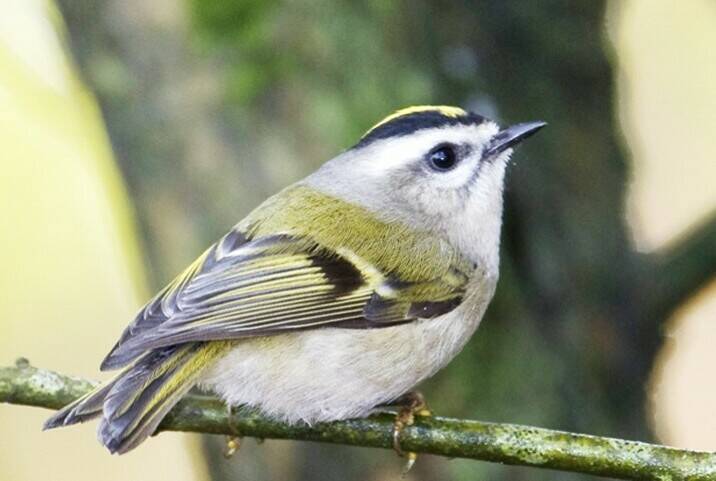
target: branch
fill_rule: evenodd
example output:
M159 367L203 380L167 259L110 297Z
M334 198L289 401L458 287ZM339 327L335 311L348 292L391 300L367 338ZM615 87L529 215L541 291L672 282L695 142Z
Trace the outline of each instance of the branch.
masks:
M716 276L716 211L703 222L677 243L660 253L649 256L653 258L651 267L646 270L647 275L646 284L652 286L647 288L648 292L647 307L644 312L646 319L663 319Z
M433 417L422 418L403 432L401 445L406 450L452 457L468 458L510 464L562 470L626 479L647 480L716 480L716 453L694 452L637 442L555 431L533 427ZM294 439L390 449L393 417L387 413L363 419L320 424L310 427L306 425L290 426L252 412L242 412L233 416L230 424L226 407L221 401L205 396L188 396L177 405L164 420L158 429L216 434L233 434L237 429L242 435L260 438ZM20 359L14 367L0 368L0 402L58 409L91 389L95 384L85 380L31 367L27 361Z

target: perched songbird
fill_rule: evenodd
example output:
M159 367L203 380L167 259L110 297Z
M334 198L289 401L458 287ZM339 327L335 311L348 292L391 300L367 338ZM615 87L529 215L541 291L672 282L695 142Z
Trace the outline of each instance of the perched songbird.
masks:
M167 412L196 384L214 391L230 405L249 405L272 417L292 423L310 423L366 416L382 405L397 401L407 403L396 422L395 439L414 411L424 407L419 396L405 394L447 364L459 352L477 328L495 289L498 276L505 171L514 145L546 125L542 122L525 123L502 129L485 117L450 106L421 106L402 109L376 124L351 148L324 164L319 170L268 199L203 254L140 311L102 363L102 370L121 369L115 378L57 412L45 425L47 429L100 417L98 439L113 453L126 453L151 435Z

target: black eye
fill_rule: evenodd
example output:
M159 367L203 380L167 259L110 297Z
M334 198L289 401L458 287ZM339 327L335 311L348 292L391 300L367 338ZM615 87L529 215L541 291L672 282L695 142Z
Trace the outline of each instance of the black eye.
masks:
M454 146L448 145L442 145L434 148L428 155L427 160L430 168L436 171L446 171L452 169L457 163L457 157Z

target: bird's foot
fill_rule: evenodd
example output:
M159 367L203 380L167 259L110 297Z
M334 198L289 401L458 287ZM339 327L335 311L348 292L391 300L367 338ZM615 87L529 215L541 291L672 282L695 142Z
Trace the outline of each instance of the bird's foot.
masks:
M224 449L223 454L226 459L230 459L241 447L241 437L238 430L233 422L234 416L234 411L232 406L227 405L228 413L228 423L230 430L232 434L226 436L226 443Z
M226 440L225 446L223 451L223 455L226 459L230 459L241 447L241 438L237 436L233 436L227 435Z
M400 444L400 436L404 428L413 424L415 420L415 416L431 416L432 412L428 408L423 395L419 392L416 391L407 393L390 404L401 406L395 418L392 435L393 439L393 447L398 455L407 459L407 460L402 472L403 477L407 474L414 464L417 458L417 453L403 451Z

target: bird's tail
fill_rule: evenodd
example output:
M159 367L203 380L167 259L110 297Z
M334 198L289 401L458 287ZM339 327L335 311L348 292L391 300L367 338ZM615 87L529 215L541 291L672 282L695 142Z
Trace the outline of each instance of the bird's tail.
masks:
M102 417L98 431L98 439L113 453L124 453L134 448L153 433L165 415L197 381L201 373L227 352L231 345L226 341L205 343L190 343L151 350L107 383L98 387L62 409L45 422L44 430L78 423L98 416Z

